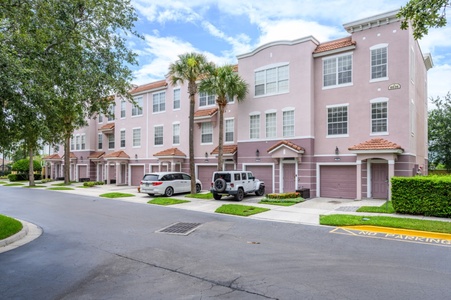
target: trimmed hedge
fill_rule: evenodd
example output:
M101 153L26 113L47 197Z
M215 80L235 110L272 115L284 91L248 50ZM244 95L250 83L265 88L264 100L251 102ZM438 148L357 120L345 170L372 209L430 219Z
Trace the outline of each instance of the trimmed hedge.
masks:
M300 193L298 192L290 192L288 193L282 193L278 194L274 193L270 194L266 194L266 198L271 199L289 199L296 198L300 197Z
M434 175L432 176L400 177L394 177L391 179L392 189L392 201L393 207L397 213L406 214L430 216L451 218L451 176L440 176Z
M83 186L89 187L92 187L96 185L104 185L104 182L100 181L87 181L89 182L85 182L84 181Z
M29 174L19 173L21 174L10 174L9 173L8 178L11 182L16 181L28 181L29 179ZM34 174L34 180L41 180L42 177L41 174Z
M30 163L29 159L22 159L13 163L12 168L13 171L16 171L20 173L28 173L29 171L29 163ZM39 172L42 170L42 167L39 161L35 160L33 160L33 170Z

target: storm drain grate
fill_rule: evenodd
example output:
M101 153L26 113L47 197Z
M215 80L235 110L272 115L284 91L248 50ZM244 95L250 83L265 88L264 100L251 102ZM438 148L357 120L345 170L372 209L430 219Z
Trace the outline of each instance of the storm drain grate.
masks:
M182 235L187 235L194 231L197 227L198 227L203 223L187 223L180 222L173 224L166 227L155 232L162 233L164 233Z
M334 210L338 211L355 212L359 209L359 206L344 206L340 207Z

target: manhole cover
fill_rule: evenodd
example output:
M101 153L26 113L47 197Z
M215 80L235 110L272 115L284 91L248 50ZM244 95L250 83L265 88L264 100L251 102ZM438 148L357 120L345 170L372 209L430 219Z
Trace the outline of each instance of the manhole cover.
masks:
M333 200L332 201L328 201L328 203L335 204L339 204L342 202Z
M355 212L356 212L359 207L360 206L344 206L337 208L334 210L338 211Z
M180 223L176 223L164 228L157 231L155 232L172 234L183 235L187 235L194 231L195 229L201 225L201 223L188 223L178 222Z

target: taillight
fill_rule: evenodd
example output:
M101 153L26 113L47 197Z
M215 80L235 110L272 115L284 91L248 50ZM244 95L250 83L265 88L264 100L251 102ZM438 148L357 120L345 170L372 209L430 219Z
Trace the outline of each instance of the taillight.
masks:
M153 182L152 184L153 186L157 186L162 184L164 183L160 181L158 182Z
M215 183L211 182L211 186L213 189L214 184Z
M234 183L230 183L230 187L233 188L234 188Z

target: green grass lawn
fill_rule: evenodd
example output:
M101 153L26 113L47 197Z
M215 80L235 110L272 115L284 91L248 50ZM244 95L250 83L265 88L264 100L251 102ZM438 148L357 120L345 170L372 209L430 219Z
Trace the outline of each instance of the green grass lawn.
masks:
M361 212L380 213L386 213L391 214L395 213L394 209L393 208L392 203L393 202L389 201L380 206L363 206L358 209L357 212Z
M218 209L214 212L219 213L242 216L248 216L264 212L271 210L270 209L251 206L240 205L236 204L225 204L218 208Z
M61 186L67 186L73 184L71 183L67 184L63 182L61 183L55 183L50 185L54 186L58 186L56 187Z
M300 203L304 201L305 200L301 198L297 198L281 199L280 200L274 199L264 198L258 203L265 204L283 206L291 206Z
M6 186L23 186L26 184L22 183L16 183L18 182L14 183L10 183L3 185Z
M324 215L320 216L320 225L341 226L346 226L367 225L406 229L425 231L443 233L451 233L451 222L423 220L408 218L401 218L385 216L359 216L351 215L334 214L330 215Z
M44 188L47 186L43 185L37 185L33 186L25 186L22 188Z
M9 182L4 181L0 181L0 185L7 184Z
M74 188L67 187L61 186L57 187L53 187L47 188L49 190L74 190Z
M127 193L113 192L109 192L111 193L106 193L99 195L100 197L111 198L117 198L132 197L135 195Z
M147 202L147 203L152 204L161 205L165 206L177 204L186 203L191 202L186 200L181 200L172 198L158 197L160 198L155 198Z
M5 215L0 215L0 240L6 238L15 234L21 230L23 226L21 222L10 217L4 216Z
M185 195L185 197L189 198L206 199L213 199L213 196L211 192L209 192L207 193L190 194Z

